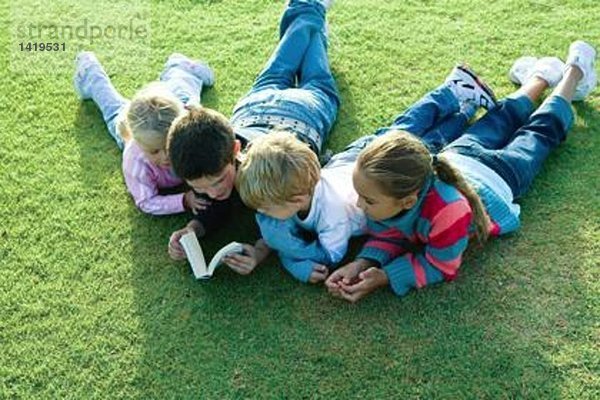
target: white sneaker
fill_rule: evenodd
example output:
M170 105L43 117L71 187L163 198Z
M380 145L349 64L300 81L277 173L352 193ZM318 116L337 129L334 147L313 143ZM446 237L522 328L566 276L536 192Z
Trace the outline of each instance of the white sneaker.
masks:
M524 56L519 58L514 62L509 71L509 79L514 83L519 85L523 85L529 78L532 74L533 69L535 64L538 60L538 58L531 56Z
M178 67L201 79L204 86L213 86L215 82L215 77L214 72L207 63L197 60L193 60L180 53L174 53L169 56L164 68L165 71L172 67Z
M529 56L524 56L515 61L509 72L509 77L511 81L520 85L524 84L533 77L538 77L546 81L551 88L556 86L562 78L565 64L558 58L554 57L544 57L539 59Z
M470 69L466 64L456 65L447 78L445 82L453 92L460 104L467 102L473 102L478 106L482 107L489 110L495 107L497 103L495 96L491 88L480 79L474 71Z
M578 67L582 71L583 76L576 88L573 100L577 101L582 100L595 89L597 82L597 74L595 70L595 60L597 53L595 49L589 44L583 41L575 41L570 45L566 63L568 65L573 65Z
M90 87L91 83L90 74L94 73L99 75L103 75L107 77L107 75L94 53L89 51L85 51L77 54L75 61L75 72L73 82L75 90L80 99L85 100L91 98Z
M559 83L562 78L564 69L566 64L556 57L543 57L538 60L534 66L532 73L532 77L538 77L546 81L551 88L555 87Z

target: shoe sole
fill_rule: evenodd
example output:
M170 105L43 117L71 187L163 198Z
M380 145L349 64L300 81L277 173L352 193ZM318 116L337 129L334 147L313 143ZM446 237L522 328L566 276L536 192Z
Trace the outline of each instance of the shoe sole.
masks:
M492 99L492 103L495 107L497 104L497 100L493 91L471 68L466 65L462 64L455 67L465 73L474 80L477 85ZM487 109L488 107L483 106Z

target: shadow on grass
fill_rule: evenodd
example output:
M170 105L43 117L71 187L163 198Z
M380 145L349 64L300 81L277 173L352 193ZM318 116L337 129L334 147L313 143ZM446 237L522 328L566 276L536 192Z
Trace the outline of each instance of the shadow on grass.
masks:
M332 71L336 81L340 95L341 103L337 119L329 138L327 144L331 146L335 153L341 151L360 134L355 131L356 127L360 126L356 118L357 112L354 100L354 96L345 74L339 71L333 65ZM361 133L361 135L367 133Z
M135 380L146 395L168 393L174 397L304 398L308 397L381 398L403 395L488 398L519 397L558 398L563 394L565 370L553 360L556 355L572 346L590 332L585 319L573 317L585 313L588 300L577 293L585 290L585 282L564 271L583 260L584 254L562 256L546 246L548 233L559 241L562 227L548 226L544 220L526 221L524 233L493 241L482 249L472 249L467 256L461 276L456 282L425 289L398 300L385 289L356 305L350 305L329 297L322 288L300 284L285 274L273 258L249 277L242 277L222 267L209 282L194 282L185 263L174 268L164 268L169 261L160 257L149 265L140 263L134 270L145 351ZM253 220L237 215L231 227L205 243L208 254L232 238L246 236L253 239ZM546 210L564 207L564 198L555 195L543 203L534 196L548 194L543 184L561 172L553 168L535 188L533 197L526 200L525 214L530 215L539 207ZM133 218L134 230L143 236L151 227L146 219L136 214ZM148 240L141 239L134 244L135 254L148 254L154 251ZM572 194L587 196L590 190L584 184ZM550 259L554 260L550 266L539 266ZM576 242L568 244L577 250L580 246ZM565 163L576 164L581 156ZM539 251L544 256L539 258L532 254Z
M80 178L86 187L101 185L106 178L99 170L112 170L121 171L121 153L114 141L109 135L99 110L92 101L85 101L78 108L74 123L74 133L77 143L81 161ZM109 152L114 154L114 161L106 157L98 157Z
M586 356L574 351L590 332L589 303L593 297L585 277L586 258L594 249L580 223L595 201L593 152L582 149L599 147L598 136L581 135L580 127L558 151L523 202L524 229L516 235L492 241L485 248L469 250L460 278L452 283L431 287L399 299L384 289L354 306L329 297L322 288L298 283L288 276L273 257L249 277L242 277L223 267L217 270L214 278L205 282L194 281L187 263L172 263L165 252L169 233L185 224L186 217L151 218L130 207L127 216L131 225L131 277L135 291L134 314L140 325L132 340L141 350L137 371L126 371L141 397L200 398L304 398L308 397L383 398L396 396L502 398L508 397L561 398L566 378L585 371ZM119 154L107 134L103 140L96 137L102 120L85 104L78 117L82 162L85 166L97 164L95 153L113 147L117 159ZM209 255L231 239L251 241L257 237L252 214L238 209L228 227L202 243ZM577 109L592 130L600 119L595 110L582 106ZM85 169L82 178L86 184L99 185L102 180L94 169ZM346 101L342 125L352 126L352 102ZM589 177L591 184L573 184L573 171ZM345 96L351 97L342 77L337 79Z

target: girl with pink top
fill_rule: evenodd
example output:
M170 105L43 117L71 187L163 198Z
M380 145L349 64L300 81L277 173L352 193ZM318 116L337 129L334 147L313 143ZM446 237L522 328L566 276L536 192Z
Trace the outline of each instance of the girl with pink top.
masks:
M74 79L74 86L80 98L93 100L101 111L109 133L123 152L122 168L126 186L136 205L143 212L154 215L162 215L178 213L188 210L196 212L205 208L206 200L196 196L192 190L174 194L160 194L163 189L175 188L182 185L183 181L173 173L166 151L166 137L173 120L186 112L187 105L200 105L200 95L203 85L212 86L214 82L214 73L206 64L195 61L176 53L170 56L158 81L148 85L137 93L130 102L117 92L97 58L92 52L81 52L76 59L76 71Z

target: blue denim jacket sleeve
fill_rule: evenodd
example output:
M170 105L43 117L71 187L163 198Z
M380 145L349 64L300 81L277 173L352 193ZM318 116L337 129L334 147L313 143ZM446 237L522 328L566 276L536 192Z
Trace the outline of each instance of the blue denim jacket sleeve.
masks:
M307 281L313 266L316 263L327 265L333 263L328 253L317 240L310 242L301 237L301 228L295 224L292 219L280 220L269 217L263 214L257 213L256 218L258 224L263 238L270 248L278 252L281 260L287 270L297 278L303 281Z

